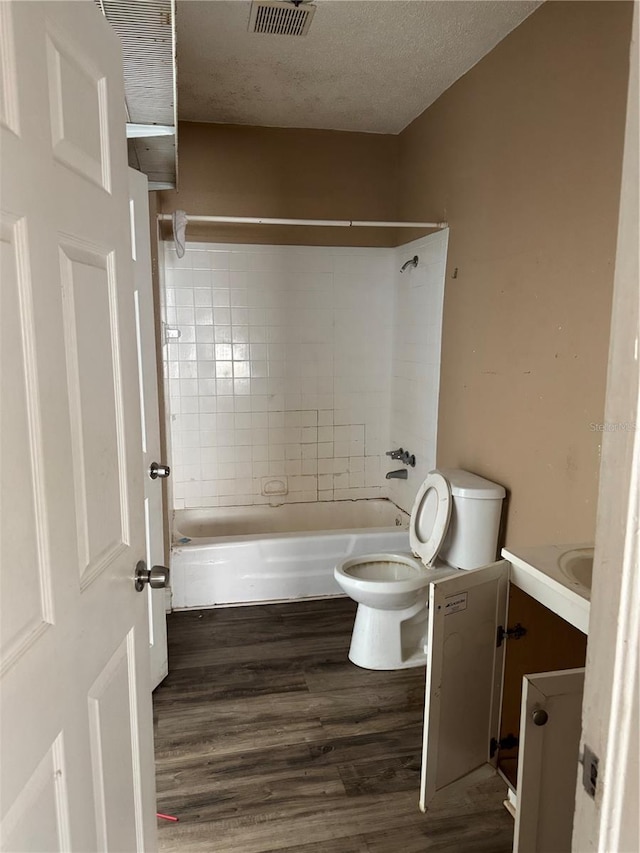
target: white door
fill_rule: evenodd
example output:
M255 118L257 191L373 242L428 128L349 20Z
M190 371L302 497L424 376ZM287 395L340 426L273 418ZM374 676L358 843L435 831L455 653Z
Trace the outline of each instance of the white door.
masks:
M123 85L119 42L93 2L0 2L0 129L2 148L1 249L1 550L1 803L0 848L5 851L151 851L156 850L152 723L149 665L147 598L134 590L134 568L145 553L140 424Z
M506 626L509 562L502 560L477 570L460 571L430 584L427 667L420 802L420 807L423 812L439 790L472 774L478 776L494 772L495 760L491 754L491 739L499 736L500 710L505 643L497 640L499 626Z
M169 469L161 464L160 452L159 408L157 383L156 350L149 225L148 182L146 175L129 168L129 181L132 253L134 268L134 299L136 318L136 331L141 419L141 430L144 492L145 550L147 567L164 563L162 492L162 477L168 475ZM149 613L149 638L151 658L151 685L153 690L168 674L166 610L166 591L162 588L153 588L148 584L145 593L148 597Z
M524 676L523 683L517 789L517 805L514 838L514 853L570 853L573 823L576 781L578 767L584 676L584 668Z

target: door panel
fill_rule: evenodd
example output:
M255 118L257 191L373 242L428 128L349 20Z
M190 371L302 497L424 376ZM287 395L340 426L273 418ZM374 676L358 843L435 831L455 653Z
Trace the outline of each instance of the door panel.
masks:
M2 394L0 401L2 560L0 568L2 641L0 748L0 850L156 850L152 728L146 596L134 592L133 576L136 562L144 556L144 517L128 191L123 82L119 41L94 3L82 2L0 2L2 178L1 220L2 286Z
M502 560L481 569L458 572L430 584L427 670L420 804L423 812L437 791L479 769L489 762L490 739L498 735L504 644L497 648L496 640L498 624L505 625L509 563Z
M72 849L69 828L69 805L65 782L64 765L64 748L61 734L47 751L24 787L3 821L3 849L10 851L20 850L41 851L66 851Z
M20 258L30 250L25 220L5 214L0 217L0 274L2 285L0 292L0 321L1 325L0 380L4 399L12 402L1 406L1 477L0 481L2 514L0 519L4 558L14 571L2 577L2 606L0 624L0 658L3 671L40 635L53 623L50 564L45 501L42 479L42 432L34 342L35 335L31 281L28 270L20 264ZM21 359L12 359L13 353L21 353Z
M134 765L138 725L135 692L134 636L130 633L121 644L89 690L89 707L95 811L100 849L118 851L142 849L138 841L142 842L142 835L139 782ZM110 723L114 719L122 720L122 725L115 727Z
M118 290L113 253L75 240L59 243L60 271L68 395L71 420L72 454L80 584L82 590L122 551L128 547L130 521L127 488L123 386L121 377L118 306ZM100 482L99 492L93 485Z
M524 676L523 680L516 818L514 840L514 853L569 853L571 849L576 782L578 767L584 676L584 668ZM535 725L534 712L543 710L549 717L542 725Z

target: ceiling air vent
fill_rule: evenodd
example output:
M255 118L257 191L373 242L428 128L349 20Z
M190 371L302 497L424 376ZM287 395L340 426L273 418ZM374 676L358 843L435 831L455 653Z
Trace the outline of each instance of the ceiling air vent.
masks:
M295 3L282 0L252 0L248 32L278 35L301 36L307 35L316 7L304 2Z

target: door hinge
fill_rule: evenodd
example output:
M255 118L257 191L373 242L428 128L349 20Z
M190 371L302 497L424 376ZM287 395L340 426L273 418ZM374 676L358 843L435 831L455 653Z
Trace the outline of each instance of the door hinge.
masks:
M505 629L502 625L498 626L497 631L496 644L497 648L501 646L504 639L512 639L516 640L521 638L527 634L527 629L518 622L514 627Z
M491 737L490 744L490 757L493 758L496 752L501 749L511 749L517 746L519 742L518 737L511 733L510 733L503 738L499 740Z
M585 744L583 753L580 759L583 766L582 777L582 783L585 790L591 798L595 797L597 785L599 759L591 749Z

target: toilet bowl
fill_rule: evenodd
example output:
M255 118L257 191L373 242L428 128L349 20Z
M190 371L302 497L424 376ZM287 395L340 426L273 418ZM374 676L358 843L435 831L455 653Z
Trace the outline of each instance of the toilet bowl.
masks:
M419 642L426 632L428 576L425 566L409 554L373 554L363 558L351 559L336 567L334 575L341 588L358 604L349 654L349 659L358 666L369 669L390 670L420 665L425 660L424 643Z
M431 471L416 493L409 526L411 554L370 554L347 560L334 568L334 577L345 593L358 603L349 655L351 661L362 668L378 670L392 670L424 665L427 657L428 589L431 581L456 571L480 567L495 559L501 507L505 492L503 487L468 472L457 470Z

